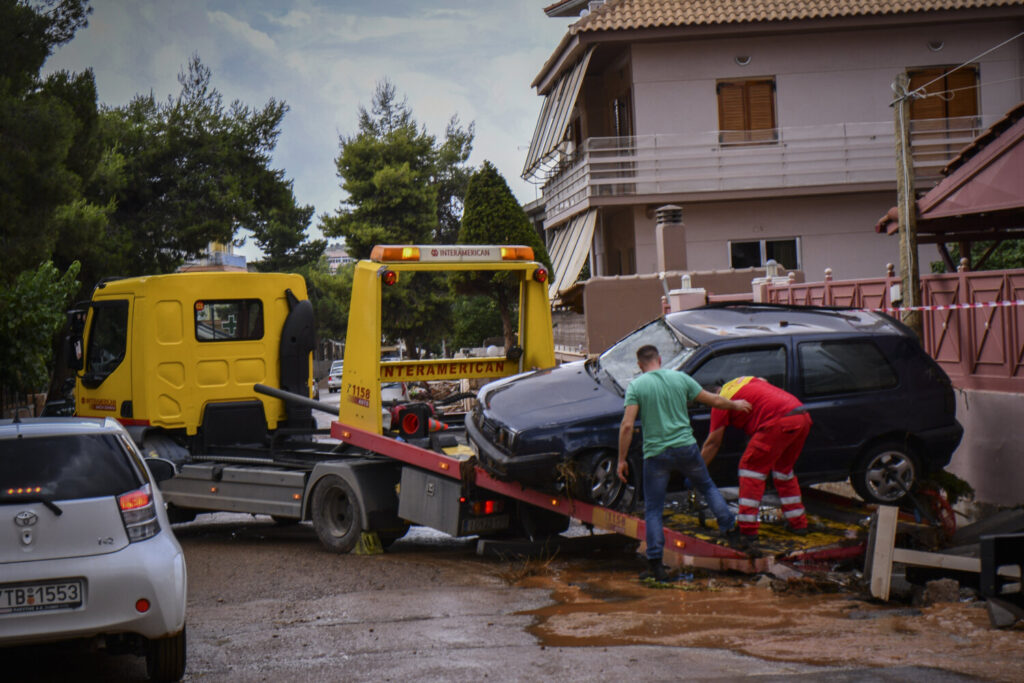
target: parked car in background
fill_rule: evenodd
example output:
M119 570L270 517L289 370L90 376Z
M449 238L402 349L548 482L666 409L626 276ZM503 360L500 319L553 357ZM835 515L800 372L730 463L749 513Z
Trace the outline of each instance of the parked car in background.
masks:
M174 475L174 465L168 461L144 458L122 426L114 419L39 418L18 421L0 420L0 526L6 535L0 546L0 647L77 640L101 643L112 654L134 653L145 656L150 679L171 682L182 678L186 664L186 568L183 552L171 530L157 482Z
M625 487L616 477L617 442L626 386L639 374L635 353L640 346L653 343L659 350L665 367L685 371L707 389L744 375L759 376L801 398L815 423L795 468L802 485L849 479L859 495L870 502L896 503L924 476L947 465L964 432L955 417L955 399L949 376L923 351L912 330L884 315L853 310L753 304L725 304L672 313L634 331L597 357L488 383L478 393L477 407L466 419L467 432L484 467L500 478L554 487L559 463L572 462L576 475L573 494L601 505L613 506L622 500ZM728 427L720 453L709 468L718 486L737 485L737 465L746 441L743 432ZM710 410L697 403L689 408L696 438L702 443L708 432ZM629 457L632 482L640 491L641 439L634 438Z
M329 393L332 393L340 391L342 380L343 364L343 360L338 360L332 362L327 379L327 385Z

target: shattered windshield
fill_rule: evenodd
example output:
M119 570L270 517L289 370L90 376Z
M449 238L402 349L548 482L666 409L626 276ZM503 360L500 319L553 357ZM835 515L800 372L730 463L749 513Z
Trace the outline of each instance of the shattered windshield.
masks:
M599 371L603 371L624 391L633 378L640 374L636 356L637 349L648 344L657 347L662 360L662 368L679 369L683 363L694 351L696 344L683 336L673 328L663 319L658 319L635 331L614 345L599 356L597 364Z

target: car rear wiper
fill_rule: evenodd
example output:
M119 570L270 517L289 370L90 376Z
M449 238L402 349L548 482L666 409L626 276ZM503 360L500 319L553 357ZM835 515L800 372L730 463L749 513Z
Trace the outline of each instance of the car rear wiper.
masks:
M59 506L50 499L40 496L14 496L6 497L0 498L0 504L25 503L42 503L48 508L57 516L62 515L63 511Z

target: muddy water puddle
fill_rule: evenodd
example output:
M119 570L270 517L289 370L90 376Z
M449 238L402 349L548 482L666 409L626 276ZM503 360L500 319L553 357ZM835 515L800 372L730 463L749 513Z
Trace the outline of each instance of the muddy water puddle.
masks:
M950 603L921 608L869 602L852 593L821 593L828 588L816 581L775 582L776 590L754 584L756 577L700 572L689 581L676 582L662 589L640 582L634 573L576 565L559 568L551 575L526 578L519 585L551 589L553 604L526 613L536 620L529 630L546 647L653 645L724 649L765 659L831 666L928 666L992 680L1019 680L1024 666L1024 624L1004 632L991 628L982 602Z

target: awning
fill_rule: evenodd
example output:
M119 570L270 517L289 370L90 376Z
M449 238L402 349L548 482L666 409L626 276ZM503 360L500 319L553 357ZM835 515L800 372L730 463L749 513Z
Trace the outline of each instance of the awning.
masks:
M917 230L919 243L937 243L1019 237L1024 226L1024 103L1016 107L968 146L946 169L947 176L917 201ZM897 211L894 207L875 224L876 232L894 234L898 230Z
M523 179L532 176L537 170L555 151L564 138L566 128L569 124L570 116L580 90L585 73L594 48L590 47L573 67L564 73L546 96L539 115L522 174Z
M548 247L548 252L552 259L554 273L549 289L549 298L553 299L573 285L578 277L590 251L597 215L597 209L592 209L584 213L578 214L561 226L552 229Z

